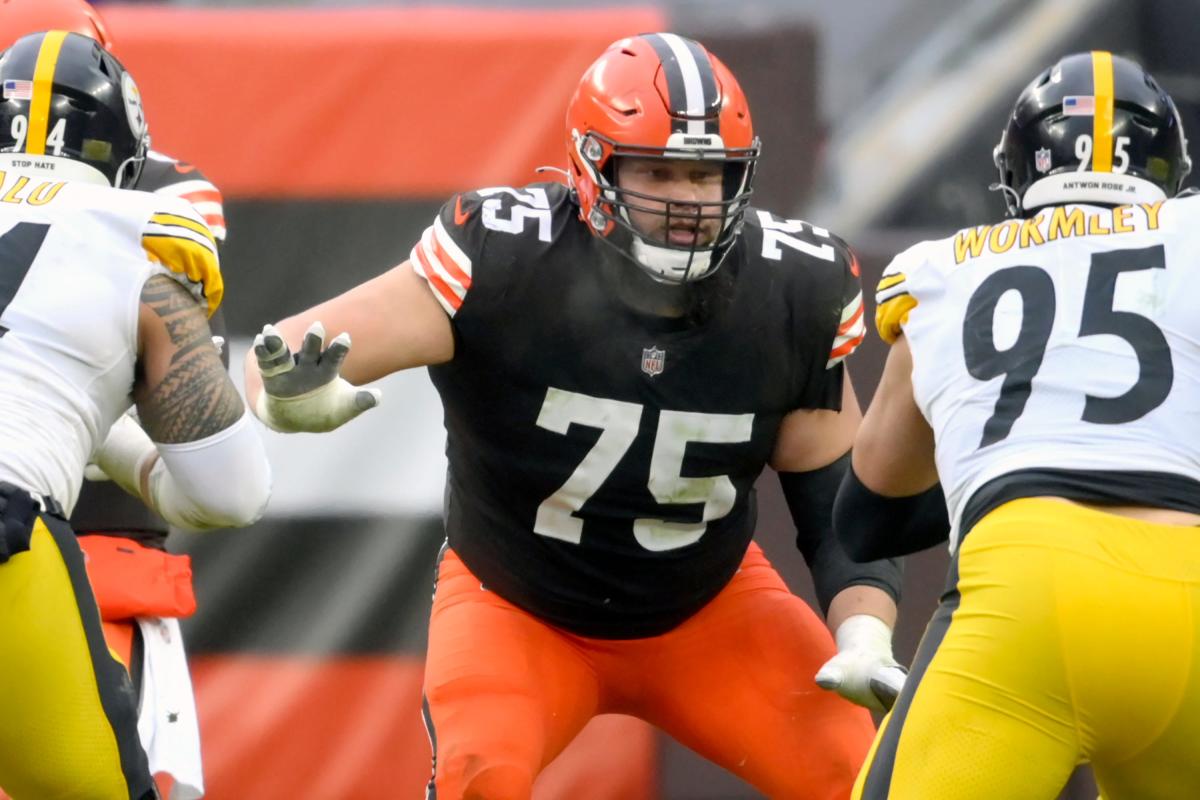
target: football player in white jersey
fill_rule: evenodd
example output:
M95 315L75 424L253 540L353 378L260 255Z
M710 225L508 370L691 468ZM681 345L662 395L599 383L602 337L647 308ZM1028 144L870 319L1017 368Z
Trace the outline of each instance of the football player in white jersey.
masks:
M270 471L260 439L210 339L207 317L218 306L223 291L212 233L186 202L120 189L137 184L148 141L136 84L115 58L92 38L59 30L18 39L0 58L0 502L4 534L0 557L0 614L5 632L0 657L6 672L0 687L0 783L16 798L143 798L157 796L136 730L136 703L126 670L107 651L79 547L66 520L77 498L85 466L91 459L170 522L193 529L247 525L260 515L269 494ZM124 414L136 402L141 428ZM124 436L106 438L114 425L127 430Z
M1200 530L1200 320L1194 305L1200 286L1200 198L1179 191L1191 167L1180 119L1172 99L1139 65L1104 51L1066 55L1022 91L994 154L1010 219L914 246L895 258L879 282L877 326L892 347L879 389L854 444L853 466L840 491L836 520L842 540L856 557L910 551L930 542L895 522L897 515L925 508L940 478L949 511L953 559L946 593L924 637L905 688L881 731L853 795L864 798L967 800L1056 798L1077 763L1090 762L1105 800L1200 798Z
M100 610L107 645L126 665L139 698L139 732L154 774L169 776L179 793L203 796L204 786L198 721L179 620L194 614L196 605L189 556L166 551L168 523L99 472L90 469L70 521L84 552L90 581ZM114 42L99 12L84 0L0 0L0 49L27 34L50 29L65 30L89 36L113 52ZM185 199L203 219L221 250L226 228L221 195L217 187L191 165L150 149L136 183L127 188ZM216 310L208 324L220 339L226 335L223 307ZM160 777L160 788L166 793L166 779ZM228 367L228 355L222 352L222 359Z

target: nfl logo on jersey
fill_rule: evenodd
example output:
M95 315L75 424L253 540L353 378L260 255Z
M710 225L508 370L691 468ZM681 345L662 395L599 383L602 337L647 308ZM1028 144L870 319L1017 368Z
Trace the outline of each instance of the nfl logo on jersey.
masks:
M643 372L652 377L657 375L663 372L665 361L665 351L654 346L650 346L652 347L643 349L641 367Z

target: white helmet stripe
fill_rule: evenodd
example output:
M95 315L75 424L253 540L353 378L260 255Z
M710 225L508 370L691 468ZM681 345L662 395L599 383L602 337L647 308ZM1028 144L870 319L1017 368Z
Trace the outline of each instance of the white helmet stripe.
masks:
M704 135L706 131L703 117L706 106L699 66L691 50L680 36L670 33L658 34L675 55L683 81L685 92L686 113L693 118L688 120L686 133L690 135Z

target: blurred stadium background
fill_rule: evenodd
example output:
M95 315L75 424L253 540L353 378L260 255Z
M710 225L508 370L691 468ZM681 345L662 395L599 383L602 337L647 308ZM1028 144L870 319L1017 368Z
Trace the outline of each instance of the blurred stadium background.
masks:
M891 256L916 241L1002 217L1002 201L985 190L995 178L990 155L1015 94L1038 70L1066 52L1102 48L1138 58L1175 95L1190 131L1200 131L1200 52L1193 48L1195 0L737 0L425 3L324 1L179 0L173 3L100 3L121 57L140 82L156 148L196 163L225 193L230 235L223 259L236 360L261 324L286 316L400 262L445 199L462 188L533 182L537 165L563 165L562 120L566 101L584 67L615 37L668 28L703 41L740 77L765 146L756 204L816 222L847 237L863 258L868 289ZM444 467L440 406L423 372L385 380L385 405L331 436L269 435L277 489L266 519L249 531L173 536L172 547L192 555L201 610L185 626L194 667L211 798L339 800L420 796L429 771L429 747L418 714L422 656L435 554L441 540L439 516ZM613 716L597 720L538 783L539 800L706 800L759 797L751 789L639 723ZM897 655L907 661L941 590L946 559L940 548L909 560ZM760 480L761 542L797 592L812 595L773 476ZM873 338L850 363L864 405L882 368L883 345ZM1083 773L1063 797L1095 798Z

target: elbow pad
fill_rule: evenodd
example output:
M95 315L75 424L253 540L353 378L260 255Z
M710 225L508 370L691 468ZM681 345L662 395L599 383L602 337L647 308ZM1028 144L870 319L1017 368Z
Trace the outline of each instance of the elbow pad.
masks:
M837 494L833 510L833 526L846 553L856 561L864 562L907 555L933 546L948 539L950 526L944 495L940 483L917 495L893 497L878 494L865 486L851 468L847 470Z
M271 471L262 440L246 413L233 425L207 438L187 443L167 444L155 443L161 460L150 471L145 502L173 526L191 530L247 526L261 517L270 495Z

